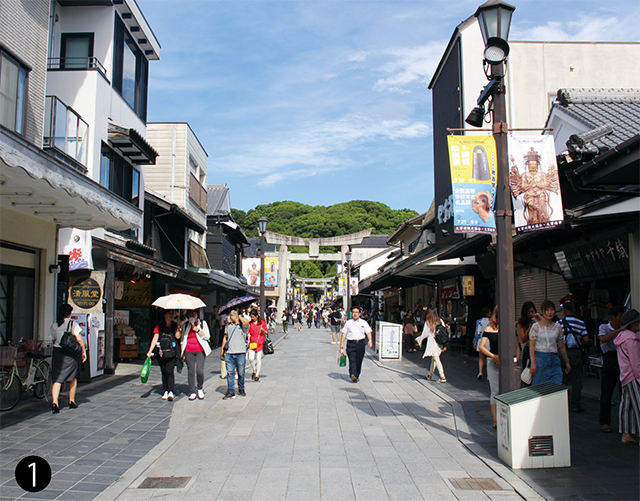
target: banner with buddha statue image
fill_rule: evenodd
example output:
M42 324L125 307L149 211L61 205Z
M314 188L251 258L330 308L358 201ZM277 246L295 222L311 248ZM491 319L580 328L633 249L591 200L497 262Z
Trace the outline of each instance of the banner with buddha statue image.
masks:
M539 135L533 136L509 135L508 140L509 162L509 176L514 212L514 224L517 232L521 233L560 227L564 221L564 214L559 181L554 137L550 135Z

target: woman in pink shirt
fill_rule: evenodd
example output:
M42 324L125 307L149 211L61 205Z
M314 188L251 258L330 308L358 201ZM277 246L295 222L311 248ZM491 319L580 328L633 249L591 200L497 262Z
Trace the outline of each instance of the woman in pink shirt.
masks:
M190 395L188 400L204 399L204 393L203 389L204 379L204 365L205 359L211 351L208 341L210 337L210 332L208 326L204 320L199 319L198 312L194 310L190 310L187 315L188 320L184 324L181 344L182 352L182 358L186 362L188 370L188 380Z
M259 314L257 310L253 309L250 313L251 320L248 331L250 336L249 343L248 358L253 370L252 380L259 381L259 376L261 368L261 362L263 354L263 347L265 339L265 334L268 334L268 329L265 321L259 319Z
M637 332L640 325L640 313L632 309L622 314L622 324L627 327L615 338L614 342L617 347L617 353L620 370L620 378L622 390L622 396L619 409L620 427L623 445L637 445L638 441L632 437L632 434L638 435L640 428L640 339Z

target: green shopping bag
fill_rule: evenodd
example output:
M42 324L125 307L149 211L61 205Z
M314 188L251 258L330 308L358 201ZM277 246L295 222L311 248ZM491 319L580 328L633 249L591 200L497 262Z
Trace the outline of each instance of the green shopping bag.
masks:
M144 385L146 383L149 377L151 367L152 359L149 357L147 357L142 367L141 374L140 372L141 381Z
M345 367L346 365L346 355L341 355L340 357L339 366L341 367Z

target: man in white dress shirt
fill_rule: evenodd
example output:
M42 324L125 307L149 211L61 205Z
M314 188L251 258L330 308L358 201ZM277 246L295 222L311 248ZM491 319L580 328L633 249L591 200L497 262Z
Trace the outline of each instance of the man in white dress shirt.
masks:
M365 352L365 345L372 349L372 338L371 334L372 330L368 323L360 318L361 312L360 307L352 307L352 318L345 322L342 332L340 344L340 352L344 354L345 342L346 339L346 354L349 359L349 371L351 379L354 383L358 383Z

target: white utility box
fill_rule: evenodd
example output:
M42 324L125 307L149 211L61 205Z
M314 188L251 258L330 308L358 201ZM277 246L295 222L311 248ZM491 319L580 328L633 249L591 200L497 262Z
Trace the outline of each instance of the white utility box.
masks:
M497 439L498 453L501 460L514 469L537 468L570 467L571 461L568 404L568 391L566 387L553 382L548 382L495 396L496 397Z

